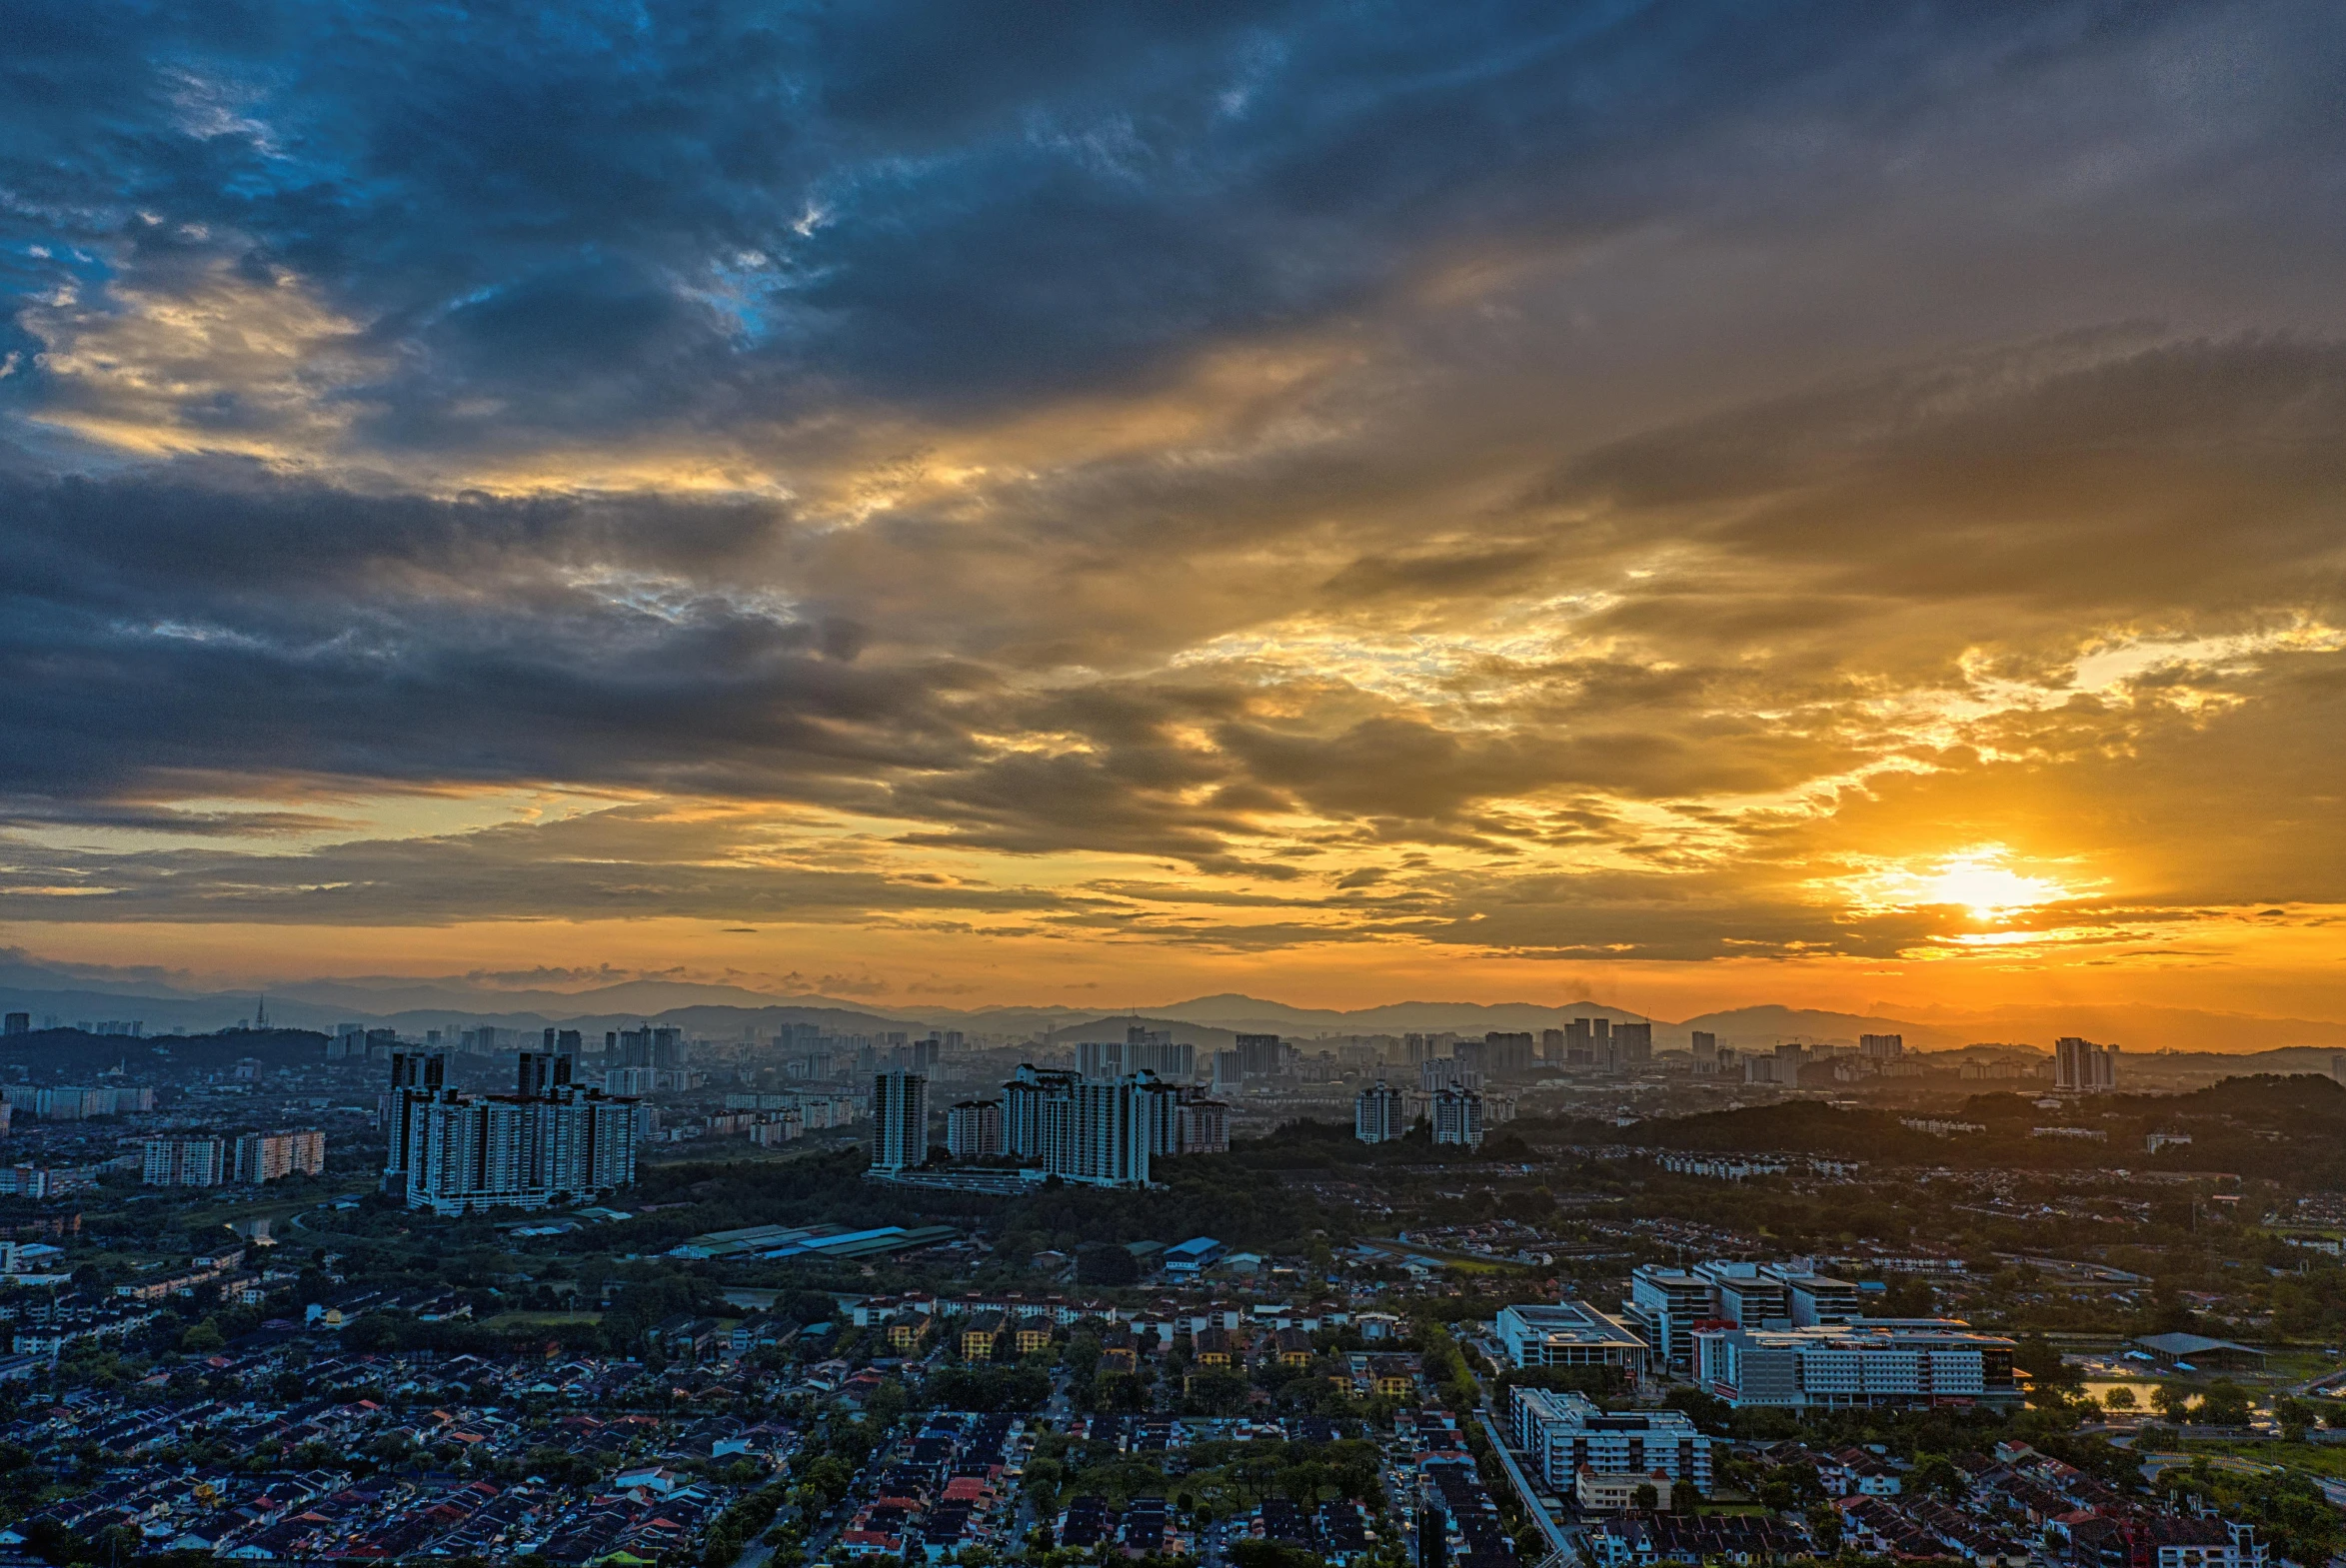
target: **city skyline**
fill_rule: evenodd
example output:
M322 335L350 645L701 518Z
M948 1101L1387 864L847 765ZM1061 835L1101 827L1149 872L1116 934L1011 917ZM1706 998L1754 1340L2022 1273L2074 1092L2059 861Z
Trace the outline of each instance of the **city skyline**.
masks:
M889 1008L1124 1007L1230 992L1337 1010L1424 998L1607 1004L1665 1019L1760 1003L1914 1020L2144 1008L2346 1023L2346 228L2335 100L2346 34L2319 4L2212 6L1278 8L1034 14L1012 29L946 6L673 16L257 6L238 26L42 6L0 74L0 966L120 991L461 978L495 992L670 979Z

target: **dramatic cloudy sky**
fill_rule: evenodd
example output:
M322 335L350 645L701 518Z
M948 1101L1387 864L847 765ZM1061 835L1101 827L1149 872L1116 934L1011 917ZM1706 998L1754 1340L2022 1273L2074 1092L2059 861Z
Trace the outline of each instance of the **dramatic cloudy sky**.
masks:
M47 958L223 977L496 968L689 973L903 1000L1136 1000L1235 987L1316 1003L1599 993L1664 1013L1741 999L1918 1005L2091 996L2346 1018L2346 28L2334 2L1124 4L571 4L537 7L13 0L0 78L0 940Z

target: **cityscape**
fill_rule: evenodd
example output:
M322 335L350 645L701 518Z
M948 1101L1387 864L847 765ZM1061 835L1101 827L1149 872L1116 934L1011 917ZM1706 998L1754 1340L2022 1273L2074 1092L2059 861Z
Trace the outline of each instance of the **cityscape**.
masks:
M2324 1561L2346 1538L2326 1434L2346 1430L2346 1052L2285 1051L2230 1072L2081 1039L1935 1052L1886 1032L1775 1042L1689 1029L1684 1047L1591 1009L1547 1029L1307 1037L1117 1019L1013 1041L968 1030L785 1025L729 1039L651 1018L621 1029L230 1028L213 1034L105 1034L12 1014L6 1103L16 1185L0 1303L13 1331L0 1389L16 1493L0 1550L50 1564L117 1559L823 1562L1136 1559L1487 1568L1790 1559L2231 1568Z
M981 0L9 0L0 7L0 1568L2346 1568L2346 9L2332 0L1721 0L989 4Z

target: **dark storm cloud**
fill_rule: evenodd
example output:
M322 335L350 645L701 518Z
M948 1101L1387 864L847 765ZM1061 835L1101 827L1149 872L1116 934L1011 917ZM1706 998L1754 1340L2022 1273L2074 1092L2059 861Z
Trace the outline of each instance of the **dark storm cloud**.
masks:
M1879 187L1859 148L1935 136L1940 94L2085 70L2194 23L2190 7L1540 4L1007 7L912 4L867 7L250 5L133 11L31 0L12 9L0 213L23 242L110 247L127 275L191 249L294 270L401 359L377 389L385 439L453 439L433 405L467 388L561 393L508 412L507 424L605 429L680 412L800 409L817 386L962 402L1012 389L1124 381L1204 341L1348 310L1441 251L1533 234L1551 246L1684 214L1758 210L1748 191L1834 208ZM2320 75L2338 47L2319 6L2258 6L2234 30L2255 58L2260 117L2195 157L2249 169L2262 149L2309 161L2340 137ZM2244 180L2232 199L2254 205L2274 194Z
M1919 925L1836 914L1794 884L1829 860L1831 821L1889 855L1931 823L2009 835L2030 800L2119 798L2166 834L2217 845L2205 748L2258 759L2313 797L2333 764L2346 458L2340 80L2346 32L2320 3L1083 6L95 7L26 0L0 67L0 740L9 909L72 918L433 919L440 909L783 918L795 907L949 919L1044 909L1026 890L909 892L901 877L762 865L737 837L635 818L243 856L227 839L320 832L365 793L539 784L823 807L881 822L903 864L961 852L1146 856L1268 900L1243 928L1113 898L1056 913L1070 927L1240 947L1385 935L1555 956L1894 951ZM2160 898L2314 896L2324 860L2175 853ZM2208 643L2072 692L2081 652L2143 638ZM124 856L56 845L99 831L203 840Z
M973 756L952 706L989 684L983 673L945 659L872 667L854 659L859 633L836 616L729 592L719 580L773 522L758 512L718 507L365 498L260 480L212 489L141 480L0 482L0 681L11 693L9 724L0 728L0 774L16 796L131 795L173 771L264 778L274 772L414 784L546 781L872 798L868 780L891 770L951 767Z

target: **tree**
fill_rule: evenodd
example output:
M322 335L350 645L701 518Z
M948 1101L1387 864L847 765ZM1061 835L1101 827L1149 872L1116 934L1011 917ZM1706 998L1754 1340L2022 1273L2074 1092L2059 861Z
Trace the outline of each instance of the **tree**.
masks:
M2151 1394L2151 1403L2160 1414L2170 1420L2178 1421L2184 1419L2193 1397L2191 1390L2179 1383L2167 1382L2159 1385Z
M2121 1384L2112 1387L2105 1391L2102 1402L2105 1408L2113 1412L2130 1412L2137 1408L2137 1396L2131 1387Z
M1650 1482L1639 1483L1632 1493L1632 1507L1642 1511L1652 1511L1659 1506L1659 1493L1656 1487Z
M216 1318L208 1317L185 1330L180 1339L180 1348L191 1353L207 1353L221 1349L226 1344Z
M2253 1402L2249 1391L2229 1379L2219 1378L2202 1391L2194 1416L2200 1422L2213 1425L2238 1426L2247 1424L2252 1414Z
M1672 1483L1670 1495L1670 1510L1673 1514L1688 1515L1697 1512L1701 1506L1702 1498L1700 1491L1691 1481L1681 1478Z
M1812 1541L1820 1555L1831 1556L1838 1552L1842 1544L1843 1530L1841 1515L1829 1502L1820 1501L1810 1505L1805 1511L1804 1520Z
M1907 1478L1907 1489L1918 1492L1932 1492L1949 1501L1960 1501L1968 1493L1968 1481L1961 1471L1944 1455L1920 1455Z
M1138 1284L1140 1277L1139 1262L1131 1251L1122 1245L1104 1244L1084 1247L1077 1256L1077 1280L1080 1285L1091 1287L1117 1288Z

